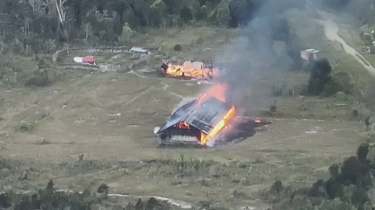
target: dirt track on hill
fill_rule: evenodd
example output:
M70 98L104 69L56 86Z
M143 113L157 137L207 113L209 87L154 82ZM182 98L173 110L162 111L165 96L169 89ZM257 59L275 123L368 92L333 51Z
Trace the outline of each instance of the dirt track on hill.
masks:
M375 75L375 68L358 52L353 48L346 43L338 34L339 27L334 21L335 16L332 14L328 12L324 11L318 11L318 12L321 16L323 19L322 20L318 20L318 22L324 26L324 28L325 36L330 40L339 42L342 46L345 52L352 56L367 70L372 74Z

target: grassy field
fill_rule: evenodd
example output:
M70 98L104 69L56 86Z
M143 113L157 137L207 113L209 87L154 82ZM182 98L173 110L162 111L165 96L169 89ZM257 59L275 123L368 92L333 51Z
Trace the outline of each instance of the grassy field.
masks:
M277 180L294 187L310 186L315 180L330 176L327 170L331 164L342 162L343 158L354 154L360 142L359 136L365 129L361 121L368 111L352 97L302 97L297 93L307 85L309 73L301 71L283 71L274 67L260 68L242 91L242 105L256 115L268 111L271 104L276 104L277 110L272 118L273 124L254 136L238 144L222 147L203 149L180 148L166 149L156 148L156 139L152 132L154 127L161 125L180 101L186 97L194 96L209 86L204 84L198 85L196 81L178 80L158 77L151 73L163 58L153 57L150 61L127 72L88 73L77 70L54 70L66 76L45 88L32 88L14 87L0 92L1 103L0 164L0 184L5 189L29 190L44 186L49 179L53 179L57 187L71 190L95 189L102 183L108 183L111 192L138 195L158 195L195 203L201 201L217 201L219 206L244 207L249 205L264 210L269 204L259 200L260 194ZM169 51L169 57L210 59L220 54L222 47L231 43L236 31L211 28L188 28L163 31L152 31L148 34L135 37L133 43L147 47L157 47L164 44L168 47L178 44L182 45L182 52ZM368 74L352 59L343 53L340 47L323 39L318 25L302 29L303 20L300 13L292 13L293 26L300 38L305 40L306 47L319 48L323 57L328 57L334 68L334 75L343 72L351 74L351 82L358 85L365 84ZM129 55L95 55L98 61L109 61L124 68L132 61ZM270 89L275 84L292 86L296 91L295 95L273 97ZM361 113L356 118L351 114L355 108ZM75 54L71 54L64 62L69 62ZM25 172L28 179L20 179ZM83 154L83 160L78 159Z
M364 26L361 25L351 17L346 14L338 13L334 13L337 17L337 21L340 25L339 31L338 32L339 36L343 38L348 44L359 52L369 61L372 66L375 66L375 55L373 54L368 53L365 43L361 40L360 33L361 31L366 32L370 32L375 29L374 28L373 26L363 25Z

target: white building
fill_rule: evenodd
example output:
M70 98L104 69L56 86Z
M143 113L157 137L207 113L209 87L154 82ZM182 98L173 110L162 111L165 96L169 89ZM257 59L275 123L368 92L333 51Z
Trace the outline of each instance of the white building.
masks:
M303 50L300 52L301 58L307 61L316 60L318 59L317 54L319 51L320 50L312 49L305 49L307 50Z

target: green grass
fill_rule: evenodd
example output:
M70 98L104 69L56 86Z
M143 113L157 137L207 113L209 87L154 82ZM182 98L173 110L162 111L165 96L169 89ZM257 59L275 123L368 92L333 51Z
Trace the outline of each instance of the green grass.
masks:
M341 26L338 32L339 36L343 38L346 42L360 53L361 53L362 56L367 59L369 63L373 66L375 66L375 54L371 54L366 51L362 50L366 47L359 35L360 30L355 28L351 26Z
M175 56L186 59L193 59L206 61L210 61L215 55L215 50L220 48L235 36L237 30L231 29L212 27L205 27L200 27L169 28L166 30L154 29L150 29L148 33L144 34L140 34L134 37L131 42L132 45L136 45L145 46L153 48L160 48L164 51L167 51L166 56L171 57ZM181 45L182 50L178 52L173 51L173 47L177 44ZM213 49L211 50L204 50L206 49Z
M326 39L324 34L323 27L319 23L314 20L309 18L310 16L303 13L299 11L295 10L296 11L291 11L288 15L291 25L293 29L298 36L303 42L307 48L314 48L319 50L319 57L324 57L328 59L333 68L332 73L333 77L339 73L343 72L350 76L350 83L354 85L353 95L357 98L362 98L360 93L373 79L368 71L352 56L344 52L342 45L339 43L330 41ZM348 44L352 46L354 42L355 43L360 41L354 39L352 43L348 42ZM370 63L375 62L375 55L374 58L369 60ZM310 27L306 27L307 24Z

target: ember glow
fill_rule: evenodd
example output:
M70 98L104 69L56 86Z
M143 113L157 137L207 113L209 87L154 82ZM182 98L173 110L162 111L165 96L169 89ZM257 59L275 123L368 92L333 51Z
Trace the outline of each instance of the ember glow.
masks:
M231 106L231 107L218 123L216 124L208 134L206 134L202 132L201 135L201 139L200 141L201 145L205 145L207 141L215 138L215 136L219 134L229 123L236 115L236 110L234 105ZM227 88L227 84L215 84L205 93L199 97L198 102L199 104L211 97L214 97L219 100L225 102L227 101L225 96L226 94Z
M164 70L164 74L167 76L176 77L180 77L199 78L210 78L218 76L219 72L217 69L211 68L206 68L202 65L198 67L193 65L175 65L169 62L167 65L168 67Z
M190 129L190 125L187 123L183 121L179 123L174 126L181 129Z

